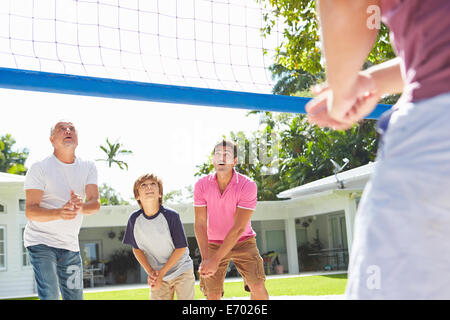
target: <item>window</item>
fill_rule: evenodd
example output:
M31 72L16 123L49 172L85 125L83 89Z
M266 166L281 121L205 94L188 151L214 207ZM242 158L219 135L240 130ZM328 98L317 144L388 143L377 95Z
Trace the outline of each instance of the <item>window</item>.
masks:
M300 229L296 229L296 235L297 247L299 247L303 245L308 242L306 229L304 228Z
M0 203L0 214L6 213L6 206Z
M96 263L100 260L100 241L84 241L86 242L82 242L82 257L84 261L84 265L88 265Z
M2 270L6 269L6 227L2 226L0 226L0 270Z
M22 227L21 230L22 240L21 238L22 250L22 266L26 267L31 265L30 260L29 254L24 245L24 233L25 227Z
M19 210L20 212L24 212L25 210L25 199L19 199Z
M348 246L347 241L346 223L344 214L340 215L333 215L328 217L331 243L330 244L331 248L335 248L342 249L342 248L347 249Z
M279 253L286 253L285 232L284 230L273 230L271 231L266 231L266 237L267 251L275 251Z

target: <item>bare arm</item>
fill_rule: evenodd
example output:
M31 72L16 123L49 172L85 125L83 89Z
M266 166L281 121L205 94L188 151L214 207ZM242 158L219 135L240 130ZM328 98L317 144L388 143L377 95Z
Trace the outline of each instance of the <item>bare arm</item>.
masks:
M332 102L328 106L328 110L331 117L338 120L342 118L346 111L345 107L353 97L352 92L357 80L358 74L362 67L376 39L378 29L369 29L367 26L367 20L368 16L366 11L369 5L379 5L379 0L360 0L356 1L348 0L317 0L318 11L321 28L321 36L326 63L326 70L328 86L332 91Z
M71 205L69 200L62 208L50 209L44 208L40 206L44 191L37 189L26 189L26 204L25 213L28 220L41 222L45 222L57 220L62 219L69 220L75 218L77 213L72 210L73 206Z
M89 184L85 186L86 198L86 202L83 203L81 209L81 213L85 214L87 215L97 213L100 208L100 199L98 190L98 186L94 184Z
M159 290L162 284L163 278L168 271L173 267L178 260L182 257L186 250L186 246L182 248L178 248L174 250L166 263L161 270L157 270L149 276L149 281L148 281L153 291L154 290Z
M234 223L232 227L228 233L220 247L212 258L218 262L229 253L245 230L245 228L249 221L254 210L243 209L238 207L235 214Z
M398 57L385 62L371 67L361 72L363 74L369 75L373 80L375 84L376 89L380 96L387 94L394 94L401 93L404 88L404 79L402 78L401 65L401 59Z
M133 253L136 258L140 264L144 269L146 272L148 276L147 280L148 284L152 287L154 287L156 280L157 282L159 271L153 269L147 259L145 254L143 250L132 248Z
M90 184L86 186L86 201L84 204L81 198L72 191L71 194L71 198L62 208L50 209L44 208L40 206L44 191L39 189L26 189L26 206L25 211L27 219L32 221L45 222L57 220L61 219L66 220L74 219L79 212L85 214L92 214L98 211L100 207L99 195L97 185Z
M136 258L140 264L144 269L148 275L151 275L154 270L153 269L149 263L144 252L142 250L138 249L132 248L133 253Z
M234 223L232 227L228 233L220 247L213 256L209 257L203 261L200 268L200 272L202 276L207 277L213 275L217 270L219 264L222 258L226 256L234 246L244 231L247 224L253 214L253 210L237 208L235 214Z
M348 129L356 122L370 113L375 107L382 95L402 92L404 84L401 73L400 59L396 58L363 71L360 70L375 41L378 30L368 28L366 24L367 15L366 11L369 5L379 5L379 1L371 0L351 1L337 0L333 1L325 0L318 0L318 10L322 27L322 37L326 62L327 80L327 85L312 91L317 97L306 106L309 121L323 127L329 127L337 129Z
M186 247L182 247L184 248L176 248L171 255L166 263L160 271L159 269L159 277L163 278L166 273L173 267L178 260L182 257L186 250Z
M357 73L360 71L367 57L375 42L378 31L377 29L371 29L367 27L367 8L371 5L375 5L379 6L379 0L318 0L318 11L321 28L321 38L323 45L323 51L325 55L328 84L332 89L347 91L356 80Z
M195 220L194 229L197 241L201 254L202 260L208 259L208 248L207 225L207 206L204 207L194 207L195 216Z

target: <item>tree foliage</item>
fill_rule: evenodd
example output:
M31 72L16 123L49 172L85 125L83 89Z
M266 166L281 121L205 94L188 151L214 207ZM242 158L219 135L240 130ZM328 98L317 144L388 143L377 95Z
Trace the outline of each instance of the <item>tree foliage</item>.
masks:
M132 153L132 151L123 149L123 145L117 141L115 143L111 143L107 137L106 140L106 146L100 145L100 149L105 153L106 157L105 159L98 159L95 161L103 161L107 162L109 167L111 167L114 163L118 165L120 169L124 169L125 167L128 171L128 164L124 161L119 159L120 156L133 154Z
M184 189L179 189L168 192L163 195L163 203L168 203L172 204L185 203L192 202L193 200L193 187L194 186L190 185L183 188Z
M0 172L7 172L5 173L24 175L26 174L27 169L24 164L27 159L29 154L29 149L25 148L21 150L14 150L14 145L17 141L9 134L0 137Z
M321 62L321 53L319 33L319 22L316 13L316 1L312 0L258 0L256 1L264 5L267 10L263 17L265 24L262 29L262 33L265 37L271 34L278 23L284 26L283 33L285 39L276 50L276 55L274 64L283 66L288 70L302 70L313 75L317 75L324 71ZM395 55L389 40L389 29L383 24L382 24L375 44L367 59L371 64L377 64L393 58ZM368 19L370 15L368 12Z
M121 196L116 190L104 183L99 187L99 192L101 203L101 205L129 205L130 203L122 198Z

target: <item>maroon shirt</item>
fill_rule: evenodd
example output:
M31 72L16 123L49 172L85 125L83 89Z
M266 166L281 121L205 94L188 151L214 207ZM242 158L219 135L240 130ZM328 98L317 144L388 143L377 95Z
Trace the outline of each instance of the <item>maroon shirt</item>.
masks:
M381 0L382 21L390 28L391 42L398 56L402 58L402 67L403 77L406 83L403 95L406 101L417 101L425 98L429 98L450 91L450 0Z

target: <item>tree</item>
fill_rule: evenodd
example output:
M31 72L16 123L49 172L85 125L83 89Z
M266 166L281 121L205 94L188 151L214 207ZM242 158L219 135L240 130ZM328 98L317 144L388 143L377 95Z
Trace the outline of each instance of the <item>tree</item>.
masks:
M27 169L24 165L27 159L29 154L29 149L25 148L21 150L13 150L13 147L16 141L9 133L5 135L0 137L0 172L4 172L14 174L25 175L27 170Z
M100 194L101 205L129 205L130 203L122 198L118 192L116 190L109 186L105 183L103 183L99 188L99 196Z
M171 204L183 203L192 202L193 200L193 187L194 186L191 185L187 186L182 189L174 190L164 194L163 198L163 202L166 203L173 203Z
M310 87L315 84L324 81L325 77L324 72L319 72L318 74L314 75L301 69L295 69L291 70L280 64L272 64L269 68L272 74L272 78L277 81L272 91L273 94L286 95L290 95L294 94L299 93L300 96L309 96L308 92Z
M273 31L277 21L281 21L284 26L283 34L286 40L276 49L275 65L280 65L289 70L302 70L314 75L324 71L321 62L321 52L319 34L319 24L316 13L316 1L310 0L257 0L257 2L262 3L268 10L263 17L265 24L261 31L264 37L270 35ZM393 58L395 54L389 41L389 29L383 24L381 24L376 43L373 48L368 57L368 61L374 64L380 63ZM368 12L368 18L372 15Z
M113 163L117 164L118 165L120 169L124 169L124 166L128 171L128 165L127 163L117 158L123 155L128 155L132 154L132 151L128 150L120 149L124 146L117 141L115 143L111 143L107 137L106 140L106 146L100 145L100 149L106 154L106 159L98 159L95 161L103 161L107 162L109 167L111 167Z

